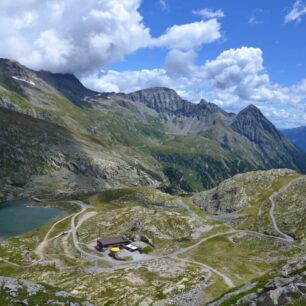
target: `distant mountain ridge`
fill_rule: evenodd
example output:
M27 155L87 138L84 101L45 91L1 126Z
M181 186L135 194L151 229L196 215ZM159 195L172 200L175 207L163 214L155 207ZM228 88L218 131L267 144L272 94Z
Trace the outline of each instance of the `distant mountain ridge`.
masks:
M101 148L101 141L111 147L113 165L111 169L119 169L121 164L125 164L124 169L131 169L126 173L120 172L128 184L154 184L172 192L191 191L200 191L214 186L223 180L241 172L275 168L290 168L306 174L306 154L284 137L266 117L252 104L237 114L228 113L215 104L204 101L195 104L183 99L172 89L161 87L150 88L126 94L122 93L99 93L86 88L76 77L70 74L59 74L42 71L34 71L14 61L0 59L0 106L15 112L42 120L39 125L46 121L66 129L70 143L74 139L79 150L83 167L78 164L76 154L72 159L63 142L65 137L61 135L56 141L56 146L61 157L48 157L48 167L35 167L37 162L41 163L43 152L36 153L28 152L27 156L35 158L31 161L8 160L9 155L18 152L22 155L23 148L10 146L10 152L5 145L10 142L15 123L6 121L9 132L0 136L1 143L4 144L0 159L6 160L2 180L8 182L12 181L12 172L32 173L24 181L40 175L55 176L65 169L75 174L75 168L62 160L70 160L82 169L82 181L88 174L83 166L89 163L99 177L93 187L118 185L114 170L111 176L104 174L105 164L110 163L106 152L110 148ZM97 157L93 149L94 142L99 143L99 149L103 154ZM23 121L30 122L26 117L18 116L19 124ZM140 156L143 161L135 160L132 156ZM31 129L26 134L30 140ZM134 175L132 169L141 175ZM41 147L47 149L47 143ZM25 123L22 128L27 129ZM3 111L0 116L5 116Z
M227 116L231 116L215 104L204 101L206 100L201 100L199 104L192 103L186 100L181 98L173 89L162 87L155 87L137 91L126 95L127 98L135 102L139 102L143 103L150 108L154 109L160 113L167 113L175 115L183 115L189 117L196 116L200 117L207 114L207 112L224 114L222 115Z
M299 147L306 152L306 126L304 126L300 127L291 129L282 130L282 133L286 136L295 144Z

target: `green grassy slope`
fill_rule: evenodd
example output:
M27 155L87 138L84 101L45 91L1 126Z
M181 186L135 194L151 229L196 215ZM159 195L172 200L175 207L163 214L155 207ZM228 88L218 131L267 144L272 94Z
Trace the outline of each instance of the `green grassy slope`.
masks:
M306 158L288 142L280 148L266 131L258 134L264 136L265 145L254 142L233 130L229 125L231 118L222 116L207 110L207 126L199 132L190 131L186 134L175 134L191 121L196 126L203 124L195 117L184 117L180 115L161 113L149 108L143 103L130 100L125 95L99 94L84 88L76 78L70 75L59 75L33 71L15 62L0 60L0 105L13 111L26 114L32 117L42 119L41 124L51 122L68 130L71 137L78 142L78 138L86 138L85 142L93 146L96 141L115 145L122 159L127 160L121 150L135 149L134 155L141 157L160 167L168 180L164 186L165 190L173 192L185 192L200 191L215 186L223 180L239 173L253 170L288 167L302 171L306 162ZM29 171L29 175L42 173L40 167L49 167L42 161L32 160L33 169ZM15 121L6 119L6 125L14 127ZM43 151L47 147L38 144L36 150ZM12 148L14 155L18 154L17 148ZM268 139L272 139L270 145L266 143ZM9 173L9 162L5 172ZM142 168L141 164L137 161L137 167ZM29 124L29 135L32 128ZM38 136L33 132L33 138ZM14 172L9 175L14 177ZM27 126L23 124L25 131ZM22 145L19 150L23 150Z

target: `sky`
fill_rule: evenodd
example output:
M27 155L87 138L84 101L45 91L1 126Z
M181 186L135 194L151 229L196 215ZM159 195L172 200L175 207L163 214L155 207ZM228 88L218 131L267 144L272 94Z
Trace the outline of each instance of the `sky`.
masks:
M76 74L88 88L100 91L130 92L148 87L161 86L173 88L184 98L196 103L203 99L217 104L228 111L238 112L249 104L257 105L269 119L280 128L294 127L306 124L306 0L178 0L0 0L0 57L16 60L33 69Z

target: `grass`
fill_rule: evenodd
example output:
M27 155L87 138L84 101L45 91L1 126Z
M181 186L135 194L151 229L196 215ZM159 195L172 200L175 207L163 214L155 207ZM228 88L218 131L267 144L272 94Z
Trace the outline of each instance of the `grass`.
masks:
M280 266L282 256L288 256L289 254L287 250L281 251L274 239L258 237L251 235L240 238L235 238L233 243L226 235L213 238L200 245L195 249L183 255L184 258L189 258L195 261L201 262L210 266L222 272L233 280L236 285L241 285L267 272Z
M151 238L156 246L153 252L167 251L189 246L195 243L198 239L181 242L183 238L190 237L191 227L190 209L205 225L214 225L211 230L202 235L199 239L225 231L231 228L218 221L211 220L209 214L202 211L192 203L188 197L181 198L190 210L178 208L179 198L162 193L151 188L141 188L137 187L105 191L88 197L87 201L93 205L93 210L97 211L98 215L84 223L79 230L80 242L88 242L98 236L98 223L105 222L102 235L115 235L130 229L130 221L139 221L141 226L139 232L143 232ZM64 273L56 271L54 267L41 267L31 268L26 271L13 268L1 263L0 268L8 275L21 275L38 282L49 283L53 286L69 291L76 289L80 291L79 296L87 298L98 304L111 304L115 301L123 306L126 301L126 296L129 296L129 302L136 305L148 297L152 299L162 299L173 296L187 290L198 283L199 277L203 271L193 264L187 266L176 276L165 276L161 271L169 266L177 268L174 262L161 265L159 272L154 271L154 266L140 269L129 269L107 274L91 275L84 273L84 269L90 267L89 263L79 257L78 253L74 251L75 260L62 255L63 251L60 246L58 255L54 250L52 242L47 250L50 258L60 258L65 265L77 268L73 273ZM249 281L267 274L270 270L278 268L283 261L288 258L298 256L304 252L295 247L288 249L280 249L275 239L265 238L251 234L230 239L228 235L224 235L212 238L182 256L183 257L206 264L229 276L237 286ZM50 224L40 230L12 241L15 248L13 253L5 255L12 258L14 254L20 256L22 248L27 245L33 249L51 226ZM207 288L203 289L205 301L210 301L225 293L228 289L222 278L214 274ZM287 183L293 176L289 176L278 180L272 184L271 190L260 192L261 196L256 203L251 202L255 207L245 209L250 215L250 219L256 217L260 205L271 193ZM56 226L50 237L54 237L59 233L69 228L70 219L62 222ZM44 203L43 205L53 205L64 206L74 212L76 208L64 202ZM262 206L265 214L269 206ZM159 281L159 285L153 285L153 281ZM19 258L15 258L16 262L23 261ZM71 236L67 244L72 244ZM36 235L39 240L32 240ZM151 229L154 225L153 237ZM160 233L162 238L157 238Z
M249 229L266 233L277 236L279 235L275 230L271 219L269 215L269 211L272 205L269 199L274 192L278 192L281 188L285 186L292 180L300 176L299 174L294 174L278 178L272 185L271 187L267 189L262 191L259 197L252 200L249 207L242 210L242 213L247 215L247 217L243 223L238 227L241 229ZM261 206L262 215L258 217L258 212Z
M153 250L153 248L151 246L147 246L143 248L143 252L144 254L148 254L152 252Z
M275 198L275 207L274 214L280 229L291 236L300 241L305 238L306 232L305 233L306 223L306 208L305 203L306 191L305 180L296 185L292 185L290 189L285 193L280 194L279 196Z
M250 289L237 294L236 295L235 291L240 288L235 288L226 292L219 297L217 298L219 299L223 297L227 294L231 293L234 294L219 305L221 306L227 306L236 305L237 302L242 298L250 294L255 293L259 293L263 291L266 283L270 280L277 277L282 277L280 278L284 277L281 275L276 271L272 271L272 272L265 274L262 276L258 278L253 279L251 283L253 284L252 288ZM290 305L294 305L298 306L301 305L305 305L305 300L305 298L303 301L303 297L301 298L297 298L292 301ZM292 271L289 276L293 277L297 274L302 273L305 271L305 267L304 269ZM304 302L304 303L300 304L302 302Z
M207 303L219 297L225 292L228 291L228 288L223 279L219 276L215 274L214 273L212 277L213 279L209 284L203 291L203 303Z

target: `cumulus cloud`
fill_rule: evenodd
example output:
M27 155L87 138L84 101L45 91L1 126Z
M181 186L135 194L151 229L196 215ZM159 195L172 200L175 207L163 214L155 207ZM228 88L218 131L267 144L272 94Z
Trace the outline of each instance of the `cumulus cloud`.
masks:
M197 47L203 44L211 43L217 40L221 37L220 28L220 23L215 19L211 19L207 21L194 22L189 24L179 25L175 25L168 29L165 34L164 34L158 38L153 40L151 44L153 46L183 49L187 50L192 48Z
M87 1L75 0L21 0L12 1L2 0L0 4L0 56L17 60L34 69L46 69L55 72L71 72L81 75L107 66L111 63L122 60L125 55L132 53L141 48L158 47L186 49L192 48L206 43L210 43L220 38L220 24L214 19L182 25L175 25L167 30L165 34L158 37L152 37L149 29L143 22L143 18L138 10L141 4L141 0L91 0Z
M306 13L306 5L300 0L296 0L293 6L293 7L288 13L285 17L284 21L285 23L294 22L301 22L302 18Z
M194 63L197 57L197 53L193 50L190 50L185 52L180 50L174 49L168 53L168 54L166 58L164 66L166 70L169 75L178 75L189 76L195 73L196 67Z
M223 18L225 15L222 9L215 10L207 8L203 8L205 9L195 10L194 9L193 14L200 16L204 19L221 18Z
M144 26L141 16L138 11L141 0L117 0L87 1L75 0L49 1L28 0L24 1L0 1L0 19L6 23L13 25L8 33L7 27L0 26L0 56L16 59L29 66L36 69L42 68L54 71L75 72L81 73L93 70L98 66L105 65L113 61L121 60L124 56L146 45L151 38L149 29ZM24 23L25 18L28 22ZM19 25L27 25L22 27Z
M169 77L164 69L153 69L151 70L145 69L137 71L128 71L120 72L112 70L106 71L101 71L98 76L92 75L82 80L87 86L101 91L112 92L128 92L156 86L167 86L171 84L171 78Z

